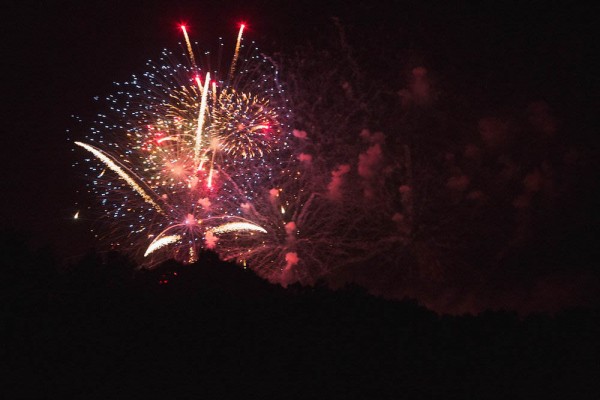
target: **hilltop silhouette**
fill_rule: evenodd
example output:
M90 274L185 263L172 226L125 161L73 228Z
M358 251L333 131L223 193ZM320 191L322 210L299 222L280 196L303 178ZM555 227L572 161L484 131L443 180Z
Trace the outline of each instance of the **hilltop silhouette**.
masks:
M435 314L412 301L391 301L369 295L365 290L354 286L332 290L324 285L283 287L267 283L245 268L218 260L214 254L205 252L194 266L168 262L152 270L136 270L133 263L120 254L91 252L69 267L59 267L52 258L30 249L12 233L13 242L2 241L2 336L3 392L10 398L108 398L168 396L172 398L199 396L214 398L242 396L297 398L594 398L598 395L599 309L571 309L555 314L533 314L521 317L510 311L490 311L477 315L452 316Z

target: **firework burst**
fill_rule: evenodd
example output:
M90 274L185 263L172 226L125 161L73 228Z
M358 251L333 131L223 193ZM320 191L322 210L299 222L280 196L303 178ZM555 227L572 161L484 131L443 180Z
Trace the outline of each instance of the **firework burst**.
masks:
M224 73L201 66L184 27L185 46L180 56L165 50L157 63L149 62L147 71L118 86L118 91L107 98L111 112L99 115L86 140L74 143L88 153L90 189L100 201L111 229L105 229L107 242L134 255L142 265L150 267L171 258L187 263L194 262L202 250L210 248L226 260L234 260L253 269L261 276L284 285L293 282L311 283L340 265L363 260L373 248L366 239L375 220L366 213L363 200L376 210L375 193L361 175L366 169L380 175L375 152L358 156L358 165L332 163L322 152L321 140L312 141L306 132L291 129L291 112L275 66L252 45L246 48L243 41L243 25L239 32L232 61ZM380 215L387 219L388 209Z
M275 79L277 72L252 44L246 52L242 37L243 25L239 32L232 62L226 72L204 70L196 64L196 58L186 28L182 27L186 44L187 58L179 57L165 50L158 63L148 63L149 69L140 77L133 76L129 82L118 84L119 90L108 98L111 116L100 114L86 141L76 141L76 145L90 153L91 179L90 189L99 197L107 217L116 222L109 235L111 245L130 248L137 254L143 254L143 264L151 266L167 258L175 258L184 262L194 262L202 248L214 249L221 237L252 238L269 233L259 223L248 216L245 207L264 194L263 187L269 186L291 158L288 141L291 136L287 122L290 116L283 91Z

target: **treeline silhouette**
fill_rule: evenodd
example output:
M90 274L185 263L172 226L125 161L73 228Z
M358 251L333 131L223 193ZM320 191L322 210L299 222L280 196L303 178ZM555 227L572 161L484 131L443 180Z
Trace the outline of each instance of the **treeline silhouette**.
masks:
M150 271L135 269L135 265L120 253L89 253L68 267L60 266L47 251L32 251L23 237L10 233L2 237L2 354L4 398L141 398L150 396L223 398L231 396L297 398L596 398L599 394L599 313L597 309L570 309L551 316L542 314L519 316L512 312L491 311L476 315L452 316L435 314L412 301L390 301L368 295L362 288L346 287L334 291L322 285L310 287L272 285L237 265L221 262L213 253L203 253L197 264L185 266L171 262Z

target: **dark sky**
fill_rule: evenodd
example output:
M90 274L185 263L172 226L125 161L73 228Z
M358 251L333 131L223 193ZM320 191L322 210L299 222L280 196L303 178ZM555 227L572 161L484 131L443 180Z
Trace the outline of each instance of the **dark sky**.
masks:
M30 235L38 245L50 245L63 257L76 256L92 245L83 223L74 223L72 216L76 210L77 190L83 187L83 174L71 166L73 155L65 130L72 126L70 114L85 116L94 110L93 96L105 96L113 91L112 82L126 80L132 73L142 71L146 60L156 59L163 47L174 48L181 39L177 24L182 21L188 22L193 39L213 43L218 36L234 38L239 21L248 22L246 37L257 41L265 51L274 51L310 41L318 45L323 30L330 26L331 17L336 16L347 26L359 46L378 46L397 47L397 55L415 54L456 90L477 96L487 92L487 104L480 104L483 109L521 97L544 100L556 105L565 118L576 121L584 132L578 140L595 142L590 133L598 108L598 64L593 62L598 40L593 35L593 22L599 11L597 6L568 5L558 6L541 2L323 1L272 2L256 0L238 1L35 1L27 2L12 0L2 11L3 95L2 118L1 227L14 227ZM379 66L386 74L399 68L391 58L389 65Z

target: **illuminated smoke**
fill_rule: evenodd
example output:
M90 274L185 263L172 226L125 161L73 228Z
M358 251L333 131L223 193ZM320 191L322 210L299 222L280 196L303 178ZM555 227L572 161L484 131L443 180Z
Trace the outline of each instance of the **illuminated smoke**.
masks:
M294 129L293 132L293 136L295 137L303 140L307 139L307 134L305 131L299 130Z
M327 187L328 191L328 197L332 200L339 200L342 198L342 194L341 189L343 185L344 181L344 177L350 170L350 165L344 164L339 166L331 172L331 180Z
M207 249L215 249L216 246L219 239L212 231L207 231L205 235L205 244Z
M312 155L303 153L300 153L297 157L299 161L304 163L307 164L311 164L312 160Z

